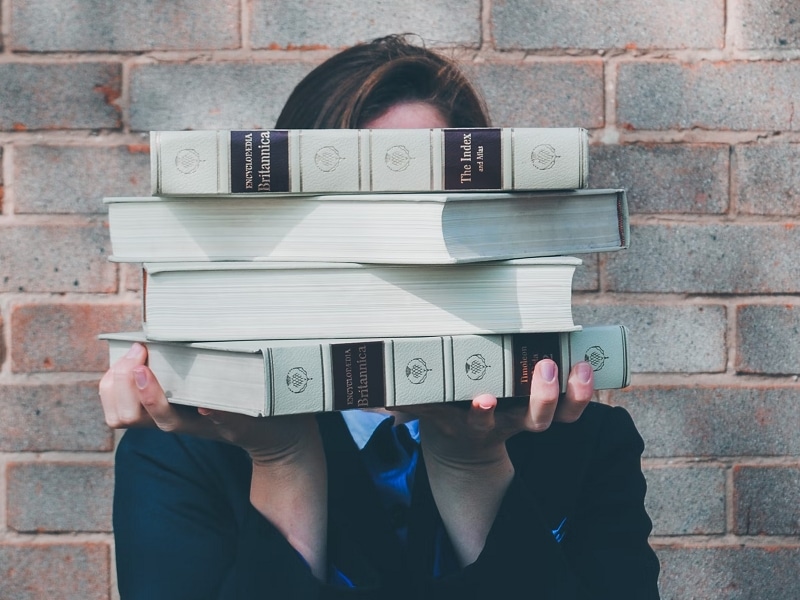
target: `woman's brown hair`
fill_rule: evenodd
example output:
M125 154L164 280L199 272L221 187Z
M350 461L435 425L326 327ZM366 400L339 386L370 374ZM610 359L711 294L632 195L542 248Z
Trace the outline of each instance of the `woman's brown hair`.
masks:
M370 120L381 115L391 106L403 102L418 101L427 103L438 109L451 127L489 127L488 112L481 97L454 61L424 47L409 43L407 34L387 36L353 46L333 56L315 68L298 84L290 95L275 125L277 129L298 128L358 128Z

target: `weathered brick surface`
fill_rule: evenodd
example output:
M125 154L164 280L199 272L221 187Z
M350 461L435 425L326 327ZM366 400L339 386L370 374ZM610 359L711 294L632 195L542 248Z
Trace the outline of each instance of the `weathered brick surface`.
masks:
M99 372L108 368L108 346L106 342L97 339L98 334L106 332L137 330L141 328L141 304L32 304L13 307L11 314L12 347L11 366L13 372Z
M65 384L24 383L18 384L0 383L0 452L61 451L110 451L113 446L113 433L106 427L98 394L97 381L83 383Z
M699 0L693 3L682 0L671 0L655 3L644 0L611 0L596 6L590 6L579 0L532 2L525 0L501 0L492 3L492 29L498 49L515 49L583 48L592 49L631 48L721 48L724 42L725 6L723 0ZM674 17L680 13L680 20Z
M313 0L254 0L251 22L251 39L254 46L261 48L339 48L392 33L413 32L430 44L441 42L451 45L478 47L481 40L481 2L477 0L440 0L436 2L421 0L397 0L388 3L380 2L370 4L368 14L364 12L365 7L357 3L346 4Z
M36 462L32 463L12 463L7 466L7 522L9 527L18 532L111 532L111 512L113 493L113 467L107 463L82 463Z
M27 543L2 543L0 547L0 598L18 600L107 600L110 587L110 549L105 543L55 543L46 545Z
M80 224L62 225L58 224L0 225L0 292L115 292L117 284L116 266L107 260L110 250L107 227L99 221Z
M721 306L663 305L639 305L631 301L621 305L593 305L576 304L573 310L576 323L583 325L603 325L614 324L625 325L629 330L629 365L633 373L709 373L725 371L727 358L725 347L727 320L725 308Z
M764 131L797 130L800 126L800 120L793 118L798 83L800 79L800 63L771 61L681 63L672 61L654 62L624 62L619 64L617 76L617 121L623 127L640 130L686 129L752 130Z
M737 209L740 213L752 215L800 216L800 172L795 166L800 163L800 144L749 144L739 145L734 148L734 167L732 171L733 191Z
M664 536L721 534L725 532L725 470L718 467L696 466L645 468L647 485L646 508L653 522L653 534Z
M683 548L672 546L658 549L658 554L662 567L660 586L662 600L710 599L717 600L789 600L795 598L800 587L800 548L773 546L748 548L736 547Z
M481 64L467 70L485 97L495 126L538 127L566 127L579 126L589 128L598 128L604 126L604 112L603 65L601 61L584 59L571 62L528 62L513 64Z
M746 49L800 49L800 5L794 0L739 0L733 5L738 9L733 29L736 47Z
M4 325L2 315L0 315L0 367L1 369L6 357L5 340L4 342L5 336L3 327Z
M800 456L800 436L797 425L800 420L800 393L796 387L746 387L692 383L689 378L685 387L674 385L635 386L610 393L610 403L624 407L630 412L646 444L645 456L652 457Z
M800 316L800 306L748 305L738 307L736 312L737 336L736 370L744 373L800 375Z
M165 129L205 129L267 128L272 127L286 99L293 88L314 65L305 63L288 62L262 65L230 63L226 64L178 64L144 65L133 68L131 75L131 128L137 131Z
M119 129L121 116L117 101L121 93L121 65L116 63L86 63L70 64L6 63L0 64L0 80L3 84L0 88L0 130L9 131L64 129Z
M727 212L729 192L729 149L727 145L685 144L645 144L603 145L593 144L590 148L589 187L621 187L627 189L630 214L656 213L721 214Z
M772 223L750 224L725 223L713 224L635 224L631 228L631 247L627 251L607 254L606 269L608 289L621 292L724 294L791 294L800 292L800 229Z
M141 143L124 146L102 147L21 145L15 147L14 160L15 213L103 213L107 212L102 200L105 196L133 196L150 194L150 181L148 140L143 138Z
M734 470L734 494L735 532L742 535L800 535L800 466L776 466L754 467L737 466Z
M597 290L599 285L598 254L583 254L578 257L584 262L577 267L573 279L573 290L578 291L590 291Z
M11 4L11 18L14 24L9 41L10 48L15 51L40 52L73 51L112 51L116 52L158 50L207 50L235 48L240 47L239 20L239 0L128 0L121 2L106 0L13 0Z

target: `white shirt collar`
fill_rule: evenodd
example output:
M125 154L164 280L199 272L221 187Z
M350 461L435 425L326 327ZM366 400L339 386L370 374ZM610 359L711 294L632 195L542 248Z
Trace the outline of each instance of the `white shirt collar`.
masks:
M381 422L390 416L384 413L358 409L342 411L341 413L352 437L361 451L364 448L375 430ZM409 430L410 435L415 441L419 442L419 420L413 420L405 423Z

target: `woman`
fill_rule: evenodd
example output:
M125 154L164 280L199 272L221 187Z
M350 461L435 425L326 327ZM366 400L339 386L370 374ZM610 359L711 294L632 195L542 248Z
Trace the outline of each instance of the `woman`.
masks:
M499 408L494 396L477 396L469 407L429 406L398 416L421 441L399 466L374 456L370 436L385 416L361 411L260 419L205 409L191 410L170 405L146 364L146 348L137 344L103 376L99 389L108 424L127 429L117 452L114 520L119 588L123 598L369 598L657 598L658 563L647 542L651 524L643 508L645 486L639 463L643 444L626 412L592 402L592 368L585 362L573 366L565 395L559 396L557 365L548 359L536 364L528 405ZM275 128L378 128L481 127L490 124L481 99L454 63L397 35L345 49L316 68L293 90Z

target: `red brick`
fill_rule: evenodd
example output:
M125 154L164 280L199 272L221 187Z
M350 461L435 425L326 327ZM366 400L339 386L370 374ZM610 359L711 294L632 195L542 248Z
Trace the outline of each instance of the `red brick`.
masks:
M0 543L0 598L11 600L108 600L110 591L110 573L111 563L109 546L103 543L45 544L17 543Z
M108 261L110 250L107 226L99 219L81 223L65 224L58 223L36 224L0 225L0 292L113 292L117 290L117 267Z
M734 470L734 506L735 532L740 535L783 535L800 536L800 466L736 466Z
M34 383L0 384L0 452L90 451L111 451L113 447L113 432L106 426L98 392L98 381L64 384L38 384Z
M113 494L113 467L109 463L61 462L32 462L12 463L7 466L7 522L9 527L19 532L110 532L112 528L111 517Z
M12 307L11 318L12 341L11 346L12 372L41 372L56 371L99 372L108 368L108 348L106 343L96 338L100 333L141 329L141 305L137 303L117 304L31 304Z

